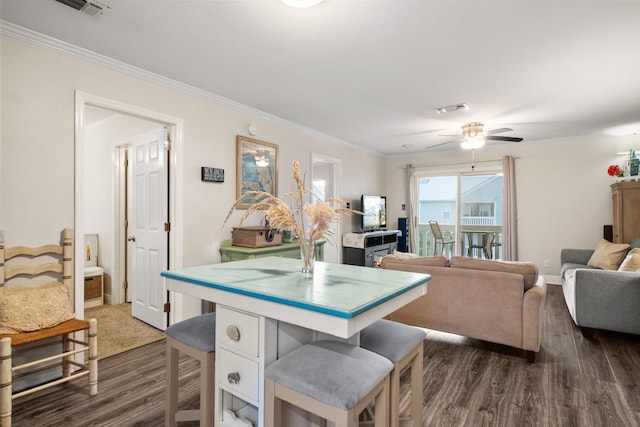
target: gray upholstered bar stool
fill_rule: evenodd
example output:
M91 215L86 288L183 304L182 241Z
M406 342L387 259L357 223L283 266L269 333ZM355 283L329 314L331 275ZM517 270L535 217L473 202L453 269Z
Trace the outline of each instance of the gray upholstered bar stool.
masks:
M399 405L400 399L399 393L401 373L407 366L411 365L411 394L410 413L414 427L422 426L423 384L423 341L427 334L418 328L400 323L382 319L363 329L360 333L360 345L364 348L387 358L395 365L390 377L390 427L398 427L400 423Z
M202 315L179 322L166 328L166 393L165 426L176 426L178 422L199 420L201 426L214 426L214 384L215 362L215 334L216 312ZM184 353L200 362L200 408L196 410L184 410L178 411L178 364L180 352Z
M265 427L278 427L282 425L281 402L285 401L326 420L331 421L338 427L350 427L357 426L359 414L375 399L375 427L388 426L389 378L393 365L389 360L365 349L342 342L330 341L317 341L297 348L269 366L265 371ZM316 419L314 425L320 425L320 421Z

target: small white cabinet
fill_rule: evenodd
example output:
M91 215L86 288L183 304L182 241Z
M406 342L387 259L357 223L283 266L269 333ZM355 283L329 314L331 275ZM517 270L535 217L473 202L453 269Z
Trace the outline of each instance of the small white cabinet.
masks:
M84 304L85 308L93 307L103 305L104 301L104 270L99 267L88 267L84 269Z
M242 311L218 305L216 320L216 403L220 408L221 426L236 426L235 417L243 417L257 425L259 417L258 412L261 406L263 385L262 375L264 371L264 357L260 350L260 337L264 335L264 318L246 313Z

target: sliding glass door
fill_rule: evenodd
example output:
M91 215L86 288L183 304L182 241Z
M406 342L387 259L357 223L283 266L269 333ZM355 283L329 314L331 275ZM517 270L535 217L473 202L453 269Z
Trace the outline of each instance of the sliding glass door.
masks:
M477 174L467 174L463 173L438 176L421 175L416 177L417 201L417 235L418 255L430 255L442 253L441 245L437 242L428 222L436 220L445 240L456 240L453 254L484 258L501 259L502 222L503 184L502 173L496 172Z

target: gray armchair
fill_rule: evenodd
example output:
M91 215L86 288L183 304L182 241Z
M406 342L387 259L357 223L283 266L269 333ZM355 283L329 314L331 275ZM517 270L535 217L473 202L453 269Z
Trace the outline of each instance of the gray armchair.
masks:
M581 328L583 335L591 335L593 329L601 329L634 334L640 334L640 272L622 272L611 270L604 270L586 266L594 251L581 249L562 249L561 254L561 271L563 294L570 313L576 325Z

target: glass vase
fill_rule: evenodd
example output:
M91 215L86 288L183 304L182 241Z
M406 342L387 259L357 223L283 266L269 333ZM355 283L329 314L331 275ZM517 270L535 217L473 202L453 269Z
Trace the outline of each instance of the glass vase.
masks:
M316 240L300 240L300 245L302 265L302 273L313 273L315 261L316 249Z

